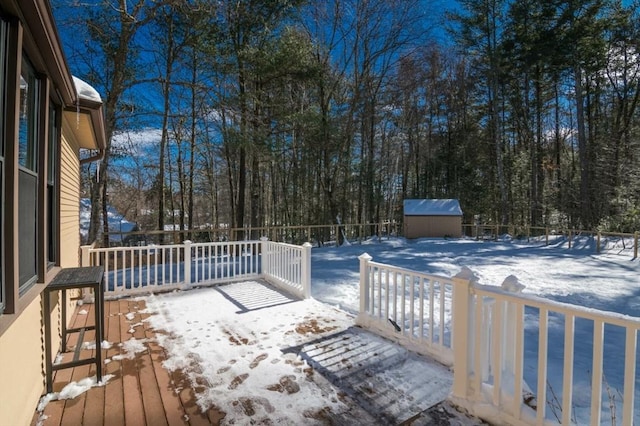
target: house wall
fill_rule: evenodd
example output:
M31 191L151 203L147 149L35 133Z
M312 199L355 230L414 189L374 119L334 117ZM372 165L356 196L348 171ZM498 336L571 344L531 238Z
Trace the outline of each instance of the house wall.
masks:
M0 388L0 425L20 425L27 424L31 420L38 401L43 389L43 343L41 339L41 310L40 297L34 299L13 324L0 338L0 376L3 384Z
M0 386L0 425L25 425L30 423L44 389L44 334L42 304L43 293L39 293L0 337L0 376L4 384L12 384ZM61 156L60 229L60 267L70 267L79 266L79 170L78 149L70 138L62 136L60 151ZM51 337L52 352L54 359L60 347L61 306L58 294L51 294L51 320L52 328ZM66 324L68 324L74 311L76 301L68 296ZM47 281L55 275L52 270L48 272ZM73 290L67 294L73 296Z
M437 237L443 237L447 236L457 238L462 236L462 216L404 216L404 234L406 238Z
M79 223L80 209L80 193L79 195L80 181L79 148L73 139L67 136L70 132L67 131L69 124L67 120L63 120L63 128L60 155L60 245L60 267L75 267L80 265L80 256L79 252L80 242L80 227Z
M0 425L30 425L38 403L45 389L45 362L44 319L50 316L53 330L51 346L53 358L60 348L60 324L69 322L76 301L68 298L68 318L60 318L61 310L59 295L51 294L51 312L43 312L43 291L61 267L79 266L79 194L80 180L79 157L80 146L87 149L100 150L104 148L104 134L102 104L94 100L88 101L78 96L73 78L69 73L55 28L49 2L41 0L0 0L0 28L6 36L7 49L0 49L0 67L4 81L0 93L3 100L5 156L1 170L2 241L3 251L2 262L3 309L0 314ZM20 92L20 75L22 63L28 64L39 81L40 97L26 117L39 123L35 147L39 163L34 171L38 171L37 223L33 246L19 245L26 240L17 227L20 222L17 142L19 134ZM19 287L19 257L24 246L35 253L37 281L23 293ZM55 153L59 154L58 183L55 200L47 198L47 165L51 152L48 148L49 140L59 144ZM56 208L58 222L55 229L49 227L47 213L50 207ZM50 254L47 240L53 233L59 250ZM57 111L69 108L75 112L67 117L51 113L50 106ZM62 124L62 138L53 137L58 124ZM49 121L57 116L62 121ZM50 262L60 266L51 267Z

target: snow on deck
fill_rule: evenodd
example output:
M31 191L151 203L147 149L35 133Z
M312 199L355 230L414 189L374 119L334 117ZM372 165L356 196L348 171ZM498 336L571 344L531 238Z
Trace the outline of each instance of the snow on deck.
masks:
M355 424L400 424L444 400L450 392L453 375L446 367L412 353L389 341L354 327L354 318L350 314L312 299L296 300L262 283L256 281L145 297L149 322L158 333L158 340L168 353L164 366L170 370L181 369L192 381L205 389L197 394L198 404L202 410L215 406L226 413L225 423L246 421L247 416L258 422L273 422L281 424L305 424L322 419Z

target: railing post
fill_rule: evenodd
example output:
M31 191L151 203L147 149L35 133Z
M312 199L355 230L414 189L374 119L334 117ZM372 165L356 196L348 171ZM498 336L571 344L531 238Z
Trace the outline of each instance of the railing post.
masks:
M367 315L367 308L369 305L369 288L370 284L369 263L373 258L367 253L364 253L358 257L360 264L360 280L359 284L360 288L359 313L356 323L363 324L362 320L366 321Z
M184 280L186 285L191 285L191 275L192 277L191 270L191 249L192 243L190 240L186 240L183 242L184 256Z
M597 232L596 249L596 253L600 254L600 249L601 233L600 231Z
M506 304L503 317L503 324L499 325L503 331L503 338L501 342L502 363L501 372L503 385L506 383L513 387L522 377L516 377L516 354L520 353L518 346L518 333L522 333L525 331L517 328L517 324L522 324L522 318L518 319L518 311L516 303L508 301ZM507 292L517 294L521 293L525 286L518 281L517 277L511 275L506 277L500 287ZM516 391L522 394L522 389L509 388L509 390L514 396Z
M93 245L85 245L80 247L80 266L85 267L91 266L90 250L93 248ZM90 293L90 289L86 288L81 289L82 295L82 299L88 303L90 303L91 297Z
M636 230L634 233L634 255L633 259L637 259L638 255L638 233Z
M303 296L306 299L311 297L311 258L312 244L308 242L305 242L302 247L302 274Z
M80 247L81 251L80 265L83 267L91 266L90 251L92 247L91 245L85 245Z
M472 359L469 355L470 351L470 341L473 341L471 333L472 329L470 321L472 316L473 309L471 290L472 284L472 280L465 276L467 270L463 269L463 271L452 278L453 282L453 286L452 305L451 309L453 321L453 336L452 340L453 354L453 362L454 376L452 390L452 396L463 400L467 400L467 394L469 378L472 363Z
M260 275L263 277L271 271L271 255L268 244L269 244L269 239L266 235L260 238L260 251L262 256L261 267Z

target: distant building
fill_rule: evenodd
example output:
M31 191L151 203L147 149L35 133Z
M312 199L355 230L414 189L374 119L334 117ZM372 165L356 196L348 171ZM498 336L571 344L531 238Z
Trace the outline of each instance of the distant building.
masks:
M403 223L404 237L409 238L434 237L455 237L457 238L462 236L462 210L458 200L454 199L408 199L404 201L404 219Z

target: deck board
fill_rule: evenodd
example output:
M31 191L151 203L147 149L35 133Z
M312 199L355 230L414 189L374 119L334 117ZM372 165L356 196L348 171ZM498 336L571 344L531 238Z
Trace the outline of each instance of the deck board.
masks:
M120 363L112 360L113 356L117 355L120 351L117 345L121 342L120 331L120 322L122 315L120 311L120 301L105 302L105 340L111 344L110 348L106 349L105 354L105 361L109 360L105 365L105 375L113 375L113 379L109 380L104 387L105 400L104 407L105 425L121 426L125 425L124 412L122 408L124 403L123 389L121 383L122 375L120 369Z
M137 363L138 363L138 356L131 359L125 358L121 360L121 367L123 388L124 402L125 424L131 426L145 425L144 410L139 382ZM129 331L131 329L131 325L125 316L131 312L131 301L122 299L119 303L122 315L120 319L120 337L123 344L134 337Z
M143 320L149 315L137 312L144 309L144 302L134 299L120 299L105 302L105 339L112 347L103 350L105 363L102 374L108 378L104 386L96 386L73 399L52 401L48 403L43 413L35 413L31 425L53 426L90 425L133 426L216 425L224 415L213 408L203 414L195 402L195 395L188 382L179 372L169 372L161 365L165 358L165 351L155 341L155 333ZM53 390L58 393L70 382L82 380L97 374L93 364L55 371ZM133 359L118 359L117 355L125 354L121 344L132 338L148 340L148 350L137 353ZM93 304L84 304L76 309L69 327L79 327L93 322ZM78 333L71 333L68 337L68 350L72 350L77 343ZM92 350L82 349L81 358L92 356ZM86 331L85 342L94 337L93 331ZM72 358L72 352L64 355L65 360ZM130 321L126 316L130 313L135 314ZM84 309L87 314L79 314Z
M214 406L203 412L196 403L198 392L207 391L203 386L192 385L187 377L179 371L169 371L162 365L167 356L165 351L157 342L157 334L144 320L150 315L144 312L144 301L134 298L105 301L105 340L111 345L103 350L105 386L95 386L73 399L50 401L42 413L35 413L31 425L54 426L99 425L118 426L153 426L157 425L178 426L186 425L193 426L219 425L226 415ZM325 357L320 356L330 354L333 349L329 344L324 353L316 354L315 350L325 346L318 340L314 345L300 347L300 355L319 373L314 381L326 395L340 390L340 397L348 406L347 411L334 413L321 419L328 424L342 425L353 424L380 424L376 421L393 401L403 386L394 391L385 388L385 383L378 383L379 404L375 404L359 395L358 383L371 382L370 378L355 380L353 384L328 369L335 357L325 359L329 364L323 364ZM54 371L53 391L58 392L71 382L95 376L96 372L94 364ZM87 304L77 308L69 327L76 327L93 322L93 304ZM122 345L133 337L140 343L144 341L145 349L133 355ZM429 410L419 414L415 424L430 424ZM76 344L78 333L71 333L68 342L68 349L72 350ZM82 359L92 356L92 350L83 349ZM345 345L344 339L337 339L335 345ZM394 342L386 342L384 347L395 347ZM92 337L91 331L85 336L85 342ZM79 315L83 309L88 312ZM326 339L333 339L331 334Z

